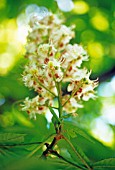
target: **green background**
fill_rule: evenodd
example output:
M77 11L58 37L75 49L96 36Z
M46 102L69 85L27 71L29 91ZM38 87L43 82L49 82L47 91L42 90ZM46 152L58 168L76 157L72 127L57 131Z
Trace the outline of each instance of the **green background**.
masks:
M76 35L72 42L82 44L88 51L90 58L88 63L86 63L87 67L92 70L91 78L94 79L99 78L99 88L97 88L97 93L98 97L95 101L91 100L84 103L84 108L78 111L78 117L73 120L76 124L79 127L94 141L93 143L79 135L76 137L71 139L74 144L78 144L92 161L97 161L106 158L115 157L114 151L115 147L115 97L115 57L115 4L114 0L88 0L82 1L74 0L74 9L71 11L66 13L62 12L65 17L65 21L66 25L75 25L75 31ZM24 31L20 30L17 23L18 18L29 4L36 4L39 6L45 6L51 11L56 12L60 11L55 0L0 0L0 136L0 142L4 143L9 139L11 134L20 134L16 137L17 141L12 141L13 143L41 141L49 134L53 132L53 126L51 123L47 129L47 122L44 116L40 115L36 121L29 119L26 113L21 112L18 102L28 96L32 97L36 94L24 86L21 77L25 62L24 55L25 51L24 46ZM0 156L6 166L7 163L9 169L11 169L8 163L9 159L18 158L30 153L35 146L30 147L17 147L8 149L0 148ZM67 155L66 150L63 150L63 155ZM8 155L8 159L6 161L6 155ZM41 152L39 150L38 156ZM60 145L64 145L62 142Z

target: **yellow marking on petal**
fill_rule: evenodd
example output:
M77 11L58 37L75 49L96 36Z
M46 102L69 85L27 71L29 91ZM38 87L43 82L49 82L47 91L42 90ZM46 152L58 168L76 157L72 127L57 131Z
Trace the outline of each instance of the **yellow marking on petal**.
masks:
M56 59L59 59L60 57L60 52L57 52L55 56Z
M48 62L48 67L51 68L54 66L53 62L51 61Z

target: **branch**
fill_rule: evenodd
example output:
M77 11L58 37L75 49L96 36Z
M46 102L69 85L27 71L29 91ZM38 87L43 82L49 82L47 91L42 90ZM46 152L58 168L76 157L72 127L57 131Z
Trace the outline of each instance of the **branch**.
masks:
M43 142L36 148L28 155L27 154L27 158L30 158L31 157L43 146L47 141L48 140L56 135L54 134L52 134L46 138L44 142Z
M57 151L51 150L50 153L56 156L64 161L69 164L82 170L86 170L87 169L77 164L70 161L66 159L62 156L60 154L59 155Z
M36 79L37 83L42 87L45 89L51 94L55 97L58 97L46 87L40 82Z
M51 143L51 144L46 143L46 147L47 147L45 151L42 153L41 158L46 158L47 157L50 152L51 154L51 152L56 144L59 140L63 139L63 135L59 133L59 134L56 135Z
M58 83L57 84L58 97L59 111L59 118L61 118L62 114L62 101L61 88L61 83L62 82Z

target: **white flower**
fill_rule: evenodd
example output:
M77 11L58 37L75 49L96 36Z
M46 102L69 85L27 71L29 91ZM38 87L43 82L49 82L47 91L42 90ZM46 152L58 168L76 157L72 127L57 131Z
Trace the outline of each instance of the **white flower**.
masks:
M41 61L48 56L49 46L49 44L40 44L40 45L37 50L37 53L39 57L42 57L42 60Z
M69 44L70 40L74 37L74 33L73 28L62 24L62 19L57 15L50 13L47 14L47 9L39 7L37 9L36 5L28 7L26 12L32 10L32 14L30 14L29 19L30 29L28 33L26 49L26 55L25 55L28 60L28 64L25 66L22 79L23 79L25 86L29 87L34 89L38 95L32 99L26 98L24 102L22 110L27 111L31 119L32 118L36 118L36 114L41 114L46 112L48 108L48 105L52 106L56 97L58 97L59 92L58 85L63 83L69 83L66 90L71 94L62 96L62 105L65 103L63 110L69 113L75 113L78 108L84 107L80 104L82 100L88 101L91 98L95 98L94 88L97 86L97 80L94 81L89 78L91 73L86 68L82 68L82 62L87 61L88 57L87 53L81 45L75 44L73 45ZM62 89L60 89L60 93L63 94ZM40 14L40 10L43 12Z
M73 32L71 27L68 27L64 25L61 25L57 27L52 30L51 39L51 40L55 47L57 47L61 49L62 49L66 46L64 45L67 44L70 40L71 39L74 37L74 32Z
M76 99L75 98L71 98L66 104L63 109L65 110L63 111L66 111L68 113L76 113L76 112L78 108L82 108L84 106L80 104L76 101ZM63 97L67 100L69 96L65 96Z
M72 76L74 80L79 81L83 79L83 78L87 78L87 69L85 68L83 69L76 69Z
M76 108L83 108L83 105L79 104L75 98L71 98L70 101L71 105Z
M59 9L65 12L71 11L73 9L74 5L72 1L73 0L56 0L58 5Z
M57 50L55 48L52 44L40 44L37 50L37 53L40 58L40 60L39 60L42 64L47 64L52 56L52 58L53 58ZM43 60L43 63L42 62Z
M49 13L48 9L44 7L40 7L35 4L33 4L29 5L26 9L26 12L27 18L30 22L30 24L32 27L35 23L36 25L36 21L37 23L40 19L41 20L48 15L49 15Z
M28 44L26 47L27 52L30 53L34 53L36 50L36 44L33 42L29 43Z
M70 92L74 89L75 85L75 84L76 83L72 82L68 85L67 89L69 93Z
M40 114L46 111L46 107L44 105L47 99L42 98L42 97L37 96L32 99L29 99L29 97L26 98L23 105L22 104L22 109L23 111L27 111L28 115L29 113L30 118L32 118L36 119L36 114Z
M85 93L89 91L93 91L94 89L93 85L91 84L83 84L82 89L83 87L83 91L81 92Z
M87 61L88 58L87 53L83 48L83 47L77 44L74 45L68 44L66 48L66 53L68 53L69 58L71 58L70 62L71 61L74 60L75 64L75 66L76 66L80 67L83 61Z
M55 73L54 76L56 81L59 82L61 81L63 77L63 73L59 67L56 71L55 69Z
M32 86L33 88L33 84L32 75L31 74L27 74L25 77L23 74L23 79L25 86L27 86L31 88Z
M95 94L94 94L91 92L86 92L88 93L84 93L82 98L84 101L88 101L90 98L95 99L96 98Z
M48 68L51 69L58 68L56 69L60 68L60 62L53 58L52 60L48 62Z
M87 53L83 48L81 45L76 44L75 43L73 47L77 54L77 56L86 56L87 54ZM88 57L85 57L85 61L87 58Z

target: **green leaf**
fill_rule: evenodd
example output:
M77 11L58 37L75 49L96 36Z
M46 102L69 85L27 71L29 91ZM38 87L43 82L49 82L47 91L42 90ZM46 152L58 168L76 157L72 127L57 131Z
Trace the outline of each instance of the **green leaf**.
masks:
M61 159L60 159L56 157L53 159L53 160L52 162L52 158L48 157L47 159L49 164L54 165L55 166L55 170L57 170L59 168L60 169L64 169L65 170L67 168L68 169L69 165L72 170L73 170L73 167L66 162ZM75 170L77 169L75 168L74 168Z
M97 162L93 164L94 170L101 169L99 170L105 169L103 170L107 169L108 170L113 169L114 170L115 168L115 158L108 158L110 159L105 159Z
M94 142L89 136L88 134L78 127L77 126L75 123L71 122L69 122L65 121L64 123L63 121L63 127L66 131L71 138L73 135L71 137L70 132L71 130L72 132L72 133L76 134L76 136L74 135L75 138L77 135L77 134L82 136L91 142ZM68 132L69 132L70 133L68 133Z
M69 118L73 116L73 113L69 113L64 115L61 117L66 119Z
M55 112L52 108L52 107L49 106L49 109L53 116L52 121L53 119L53 124L55 121L56 124L60 123L59 119Z
M70 139L69 141L66 137L66 140L60 140L57 144L60 150L61 155L66 158L68 159L67 154L65 155L64 156L61 152L61 150L66 149L67 151L70 155L69 160L73 162L73 161L79 163L77 164L81 164L85 166L86 165L90 167L90 162L86 155L85 154L79 147L75 145L75 148L73 145L70 141Z
M71 147L71 150L69 149L70 154L72 149L75 153L74 154L72 153L73 156L71 157L75 158L77 156L80 162L81 162L88 167L90 167L90 162L88 158L82 150L77 144L78 143L74 142L74 146L73 147L72 138L76 137L76 134L80 135L91 141L90 137L86 134L85 133L85 132L78 128L77 125L73 124L75 123L68 122L64 122L63 125L64 128L67 133L68 136L71 137L73 137L68 140L66 137L66 140Z
M76 133L73 129L69 129L69 131L67 128L67 132L68 136L73 138L76 137Z
M21 143L19 142L24 142L24 136L27 134L23 134L9 133L1 133L0 136L0 143L5 143L14 142L17 143L15 142Z
M82 150L78 145L75 145L75 148L78 153L82 159L90 165L90 162L88 158Z
M40 145L39 145L30 153L29 154L27 157L28 157L28 158L33 156L45 143L50 139L56 135L54 134L49 135Z

